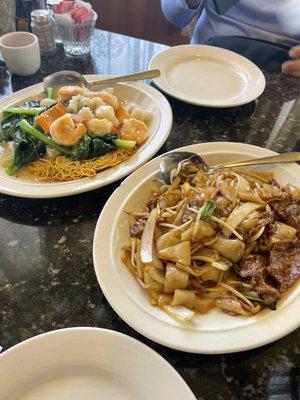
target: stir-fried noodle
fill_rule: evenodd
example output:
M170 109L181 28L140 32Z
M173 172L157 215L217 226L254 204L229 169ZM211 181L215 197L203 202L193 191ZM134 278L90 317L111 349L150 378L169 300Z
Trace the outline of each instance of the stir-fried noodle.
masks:
M142 287L148 292L151 304L162 308L169 314L178 320L185 321L191 319L196 312L206 313L215 306L232 315L250 316L267 307L274 309L282 294L296 281L300 274L300 242L298 238L300 223L300 190L290 185L282 187L275 181L271 173L240 170L222 171L208 176L189 162L185 162L176 172L171 185L155 183L144 210L127 210L131 220L130 233L131 239L123 248L122 259Z

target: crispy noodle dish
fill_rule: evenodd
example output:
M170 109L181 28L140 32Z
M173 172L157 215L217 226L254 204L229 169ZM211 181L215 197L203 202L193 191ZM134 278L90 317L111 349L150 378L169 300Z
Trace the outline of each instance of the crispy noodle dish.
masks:
M148 137L148 123L151 117L151 113L142 109L136 103L126 103L115 96L111 87L97 93L78 86L67 86L59 89L56 97L52 89L47 89L46 98L40 100L36 99L29 101L18 107L9 107L3 110L1 115L0 130L1 151L0 162L5 169L8 175L15 175L21 170L38 179L46 181L66 181L95 176L99 172L104 169L115 166L129 158Z
M253 172L246 170L228 170L208 175L189 161L184 161L177 169L170 186L157 180L153 182L153 188L144 209L128 212L130 220L130 241L122 248L122 260L142 287L148 292L151 305L160 307L171 316L180 321L186 321L192 319L196 313L206 313L214 307L232 315L252 316L267 308L274 310L279 299L296 281L300 274L300 189L289 185L281 187L270 172Z

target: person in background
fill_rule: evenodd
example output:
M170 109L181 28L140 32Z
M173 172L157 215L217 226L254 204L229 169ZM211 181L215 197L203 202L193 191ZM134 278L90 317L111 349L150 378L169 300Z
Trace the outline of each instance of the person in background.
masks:
M257 1L251 0L161 0L162 10L166 18L174 25L181 28L186 26L196 17L198 18L191 39L191 44L208 44L225 48L235 51L247 57L265 70L280 72L300 77L300 0L261 0Z
M13 0L0 0L0 11L1 9L0 18L0 36L3 36L2 35L10 32L15 31L15 14L16 8L15 1Z

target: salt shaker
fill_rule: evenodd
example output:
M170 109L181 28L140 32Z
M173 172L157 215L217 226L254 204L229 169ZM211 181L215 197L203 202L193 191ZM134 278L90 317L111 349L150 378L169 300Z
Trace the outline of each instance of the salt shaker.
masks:
M56 45L54 35L54 26L53 22L52 13L50 10L38 9L31 12L31 24L32 32L38 37L41 53L44 55L54 54L56 51Z

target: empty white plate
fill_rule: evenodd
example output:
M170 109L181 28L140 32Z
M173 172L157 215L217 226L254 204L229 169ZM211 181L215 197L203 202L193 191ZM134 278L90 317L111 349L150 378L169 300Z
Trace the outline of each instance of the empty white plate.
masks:
M161 77L154 79L155 84L166 93L178 99L195 105L213 107L231 107L245 104L259 97L264 90L266 82L263 73L257 66L247 59L231 51L216 47L201 45L184 45L173 47L163 51L154 56L150 62L149 67L161 69Z
M50 332L32 338L13 347L0 355L0 374L1 400L93 400L97 399L114 400L163 400L167 399L186 400L195 400L194 395L180 376L171 365L149 347L130 337L114 331L95 328L71 328Z

